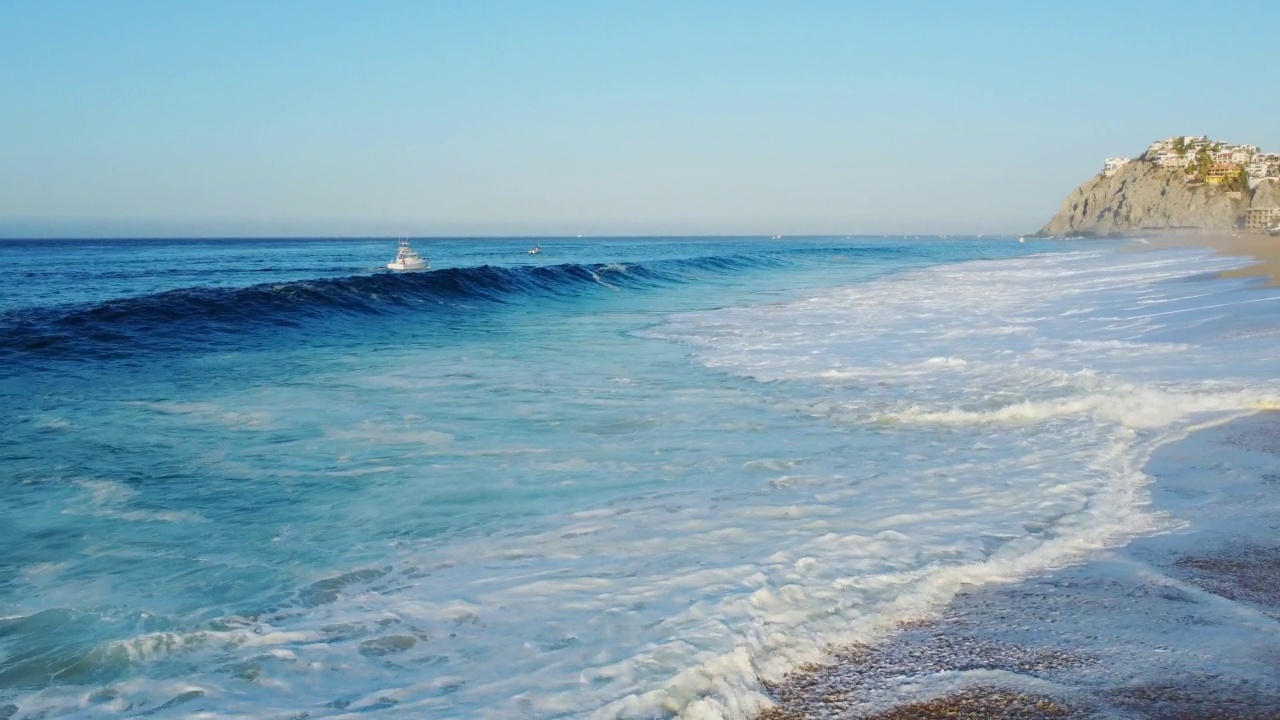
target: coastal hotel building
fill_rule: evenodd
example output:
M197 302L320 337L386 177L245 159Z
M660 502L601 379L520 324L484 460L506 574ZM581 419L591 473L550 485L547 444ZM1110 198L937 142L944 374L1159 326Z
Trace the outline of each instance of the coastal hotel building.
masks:
M1266 231L1280 224L1280 207L1271 207L1269 208L1252 208L1246 211L1244 230L1248 231Z

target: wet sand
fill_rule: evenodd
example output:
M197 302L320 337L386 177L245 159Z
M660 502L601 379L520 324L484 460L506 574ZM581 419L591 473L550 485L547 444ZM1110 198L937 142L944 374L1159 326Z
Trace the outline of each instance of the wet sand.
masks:
M959 595L937 622L907 627L881 646L838 648L829 663L805 668L769 688L778 704L761 715L761 720L797 720L801 718L857 718L872 720L952 718L1139 718L1145 720L1275 720L1280 717L1280 413L1263 413L1201 431L1159 450L1148 465L1153 509L1170 517L1171 530L1086 559L1083 563L1011 585L979 586Z
M1220 235L1208 236L1205 240L1206 245L1218 250L1220 254L1249 256L1259 261L1254 265L1222 273L1222 277L1267 277L1271 286L1280 285L1280 237L1254 234L1242 234L1238 235Z
M1258 262L1249 266L1220 273L1221 277L1237 278L1266 277L1270 286L1280 286L1280 236L1241 233L1237 234L1194 234L1148 237L1149 248L1172 247L1206 247L1217 250L1218 254L1251 257Z

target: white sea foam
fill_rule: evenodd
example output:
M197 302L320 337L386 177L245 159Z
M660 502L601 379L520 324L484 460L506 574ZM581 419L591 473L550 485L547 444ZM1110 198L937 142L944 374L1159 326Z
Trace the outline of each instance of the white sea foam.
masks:
M132 522L166 522L171 523L194 522L206 521L199 513L185 510L164 510L133 507L129 505L141 495L137 490L116 481L96 479L80 479L73 483L89 493L84 502L72 502L63 512L67 514L89 515L112 518Z
M1240 262L1193 251L1121 255L1092 251L923 269L769 305L677 314L627 340L688 353L697 380L656 373L660 363L595 368L556 353L543 364L509 361L498 353L469 355L465 379L448 367L402 383L358 369L335 386L395 388L394 403L372 418L321 395L252 393L228 402L147 408L226 428L229 411L255 418L271 407L314 430L314 440L292 440L322 475L355 478L347 496L326 506L324 541L355 557L342 572L316 571L265 611L227 617L199 631L144 630L107 646L134 666L199 667L178 684L157 672L117 681L100 703L64 686L24 694L22 710L108 715L185 699L156 715L181 716L193 708L209 717L361 716L506 718L518 716L744 718L769 702L760 683L822 658L832 645L884 639L905 622L933 616L968 585L1018 580L1169 524L1147 510L1145 463L1155 449L1201 425L1277 403L1274 336L1253 333L1226 358L1216 342L1265 306L1233 281L1183 281ZM79 487L92 507L119 511L138 499L124 486L88 483ZM499 403L519 433L456 431L446 417L489 417ZM499 519L457 529L450 519L488 512ZM267 462L263 474L279 482L295 480ZM477 492L496 496L491 504L465 504ZM431 533L396 533L438 520ZM936 681L975 682L984 678L970 674ZM477 386L488 371L502 382Z
M999 466L1019 465L1044 479L1037 492L1069 498L1062 514L1042 525L1051 535L1037 540L1022 536L984 562L940 567L887 593L888 600L862 618L850 618L805 640L829 642L867 641L903 617L929 614L962 584L1012 579L1070 561L1085 551L1158 527L1161 520L1143 513L1144 461L1157 446L1186 434L1199 418L1216 414L1220 420L1278 404L1277 384L1256 371L1264 354L1246 350L1238 363L1225 363L1211 343L1153 341L1146 336L1166 330L1150 320L1174 315L1203 316L1223 308L1271 302L1275 297L1231 297L1232 287L1223 283L1207 292L1166 283L1216 264L1202 254L1163 258L1088 254L944 267L772 307L691 314L654 332L695 346L697 357L707 366L770 382L809 383L825 399L810 406L814 414L847 425L867 422L968 427L980 437L1004 425L1022 428L983 447L996 451L1028 453L1019 461L1006 455L995 465L954 465L941 471L962 480L975 470L998 477ZM784 648L765 646L754 669L768 678L793 667L798 657ZM962 527L963 509L954 505L922 521L924 527ZM845 590L871 581L890 587L905 576L879 573L841 584ZM734 705L705 699L698 711L735 715ZM1150 313L1145 307L1184 303L1179 309ZM908 528L915 520L903 514L887 521ZM1088 308L1070 307L1087 294ZM811 631L822 625L811 619L802 626ZM998 268L1001 281L989 280Z

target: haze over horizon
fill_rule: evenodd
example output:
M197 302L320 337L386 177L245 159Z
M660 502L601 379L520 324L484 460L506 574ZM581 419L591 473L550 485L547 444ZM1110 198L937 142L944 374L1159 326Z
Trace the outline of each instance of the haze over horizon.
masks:
M1098 171L1105 156L1139 154L1152 139L1186 132L1280 150L1280 96L1257 85L1261 69L1275 60L1257 28L1280 27L1280 3L1162 2L1159 9L1089 0L1061 9L1000 2L873 7L839 2L751 3L407 3L10 3L0 6L0 95L0 237L455 235L819 234L1021 233L1037 230L1074 186Z

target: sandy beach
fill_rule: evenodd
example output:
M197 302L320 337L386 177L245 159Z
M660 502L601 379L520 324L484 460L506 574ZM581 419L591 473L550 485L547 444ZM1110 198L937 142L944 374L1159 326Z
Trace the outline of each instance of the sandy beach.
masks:
M1218 250L1221 254L1250 256L1258 260L1258 264L1243 268L1222 273L1223 277L1252 277L1265 276L1269 278L1269 284L1275 286L1280 283L1280 237L1252 234L1209 236L1205 244Z
M779 705L763 714L761 720L797 720L801 718L862 718L868 720L957 718L1096 718L1273 720L1280 716L1280 551L1273 529L1280 524L1280 413L1265 413L1204 430L1160 450L1150 463L1153 508L1169 515L1176 529L1102 553L1081 564L1015 584L978 587L957 597L939 621L908 627L882 646L842 648L828 664L809 667L772 688Z
M1277 286L1280 282L1280 237L1258 234L1243 234L1198 234L1159 236L1148 239L1150 248L1173 247L1210 247L1222 255L1245 256L1258 260L1256 264L1221 273L1222 277L1234 278L1267 277L1269 286Z

